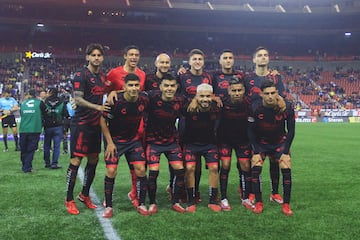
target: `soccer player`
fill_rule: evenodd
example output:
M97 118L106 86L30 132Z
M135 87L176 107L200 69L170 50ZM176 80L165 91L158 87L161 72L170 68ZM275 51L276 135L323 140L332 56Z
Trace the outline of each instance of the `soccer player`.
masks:
M70 154L70 163L67 170L67 176L66 180L67 188L65 203L68 213L73 214L79 214L79 211L74 200L73 193L78 170L83 157L87 157L87 164L85 168L84 184L82 190L77 198L86 205L87 208L94 209L98 207L92 203L89 195L89 191L95 175L96 168L99 158L99 154L101 150L101 136L100 119L102 112L109 108L103 102L105 75L101 69L101 65L104 59L104 50L101 44L91 43L86 47L86 59L88 62L88 66L81 70L76 72L73 82L74 90L74 98L76 105L75 115L72 119L71 125Z
M18 146L18 141L17 124L15 119L14 112L18 111L19 107L17 102L11 95L11 91L10 89L6 89L4 93L4 96L0 98L0 108L2 127L4 145L5 147L3 151L6 152L8 151L8 145L7 140L8 128L10 127L14 138L15 146L15 151L20 151L19 144Z
M185 129L183 137L183 150L186 169L186 184L188 196L188 201L187 212L196 212L195 197L195 170L199 158L200 160L202 155L205 158L206 164L209 170L208 185L209 183L209 202L208 206L212 211L217 212L221 211L221 207L217 204L218 186L219 177L218 174L218 152L215 134L217 121L219 120L219 107L212 100L213 89L211 85L205 83L197 86L196 91L196 95L192 101L196 104L196 108L192 112L188 111L185 115Z
M44 102L39 99L35 97L35 89L30 89L26 98L21 105L20 110L21 119L21 123L19 128L20 138L20 142L22 169L23 173L30 173L33 171L32 167L32 163L35 151L36 151L40 137L40 134L42 130L42 113L45 109Z
M234 53L229 49L224 49L219 58L219 63L221 67L221 71L215 71L213 74L213 80L214 94L221 98L229 96L228 92L229 82L234 76L240 79L243 79L243 73L234 69L234 65L235 61ZM242 173L239 161L237 162L237 166L239 174L239 185L238 192L241 200L244 200L242 194L243 196L243 188L240 186L244 186L242 179L245 178Z
M251 104L251 114L248 120L250 125L248 129L250 141L253 149L253 155L251 160L252 172L252 185L255 196L256 203L253 212L259 215L263 210L263 206L261 188L261 183L259 180L259 176L261 173L263 164L266 156L271 156L280 166L283 179L283 194L284 198L282 206L282 210L285 215L290 216L293 214L289 204L292 184L291 173L291 166L290 149L295 133L295 117L294 110L290 103L286 102L286 109L282 112L278 107L278 91L274 82L266 79L261 86L261 98Z
M178 81L180 85L180 90L181 94L185 96L187 102L191 102L191 100L195 97L196 93L197 86L204 83L212 86L212 75L204 71L205 58L205 54L199 49L192 49L189 54L189 61L190 69L184 73L179 75ZM201 175L201 161L198 157L198 164L196 164L197 169L195 175L195 201L198 203L203 202L200 196L199 187ZM179 122L179 126L180 142L182 142L182 137L184 129L183 124L184 126L184 121L180 118Z
M162 53L157 56L154 65L155 63L156 68L156 72L152 73L146 75L145 86L145 91L155 90L159 90L160 89L160 85L164 75L169 73L171 65L171 60L169 55L165 53Z
M123 58L124 56L125 61L124 65L111 69L108 73L106 79L106 92L109 93L107 100L110 104L113 104L113 99L117 100L117 92L123 91L125 77L130 73L136 74L140 80L140 89L142 92L145 88L145 80L146 76L145 72L140 69L138 65L140 58L140 51L138 47L134 45L130 45L125 48ZM138 207L138 201L137 197L136 184L137 178L133 167L130 163L129 166L131 176L132 184L131 190L128 194L129 200L133 203L134 207ZM143 122L141 122L139 126L139 133L143 135Z
M253 204L248 200L251 189L251 174L250 170L251 148L247 134L249 110L249 99L245 95L245 89L243 80L233 76L228 82L229 83L227 96L223 97L223 106L221 110L221 114L220 123L217 132L219 152L221 162L220 175L221 207L224 211L230 211L231 207L227 198L227 191L228 179L231 163L232 150L235 150L237 161L241 169L239 169L239 176L241 176L240 171L244 177L243 186L241 186L243 195L242 198L242 205L249 209L253 209Z
M105 210L103 214L103 218L111 218L113 214L112 197L119 159L124 154L129 165L133 165L133 168L136 175L136 184L138 195L138 202L137 211L142 215L146 216L152 214L145 205L145 200L148 187L148 183L145 166L146 160L144 151L138 129L142 118L146 116L148 110L149 100L145 93L140 93L140 78L135 74L129 73L124 80L124 92L119 93L117 98L109 111L105 111L101 120L101 127L107 143L105 154L106 174L104 181L105 203Z
M283 99L285 96L285 89L280 75L274 70L272 72L269 68L269 51L265 47L259 46L255 51L253 55L253 62L255 65L255 70L253 74L249 74L245 79L245 84L246 94L250 97L251 101L255 101L255 100L260 98L260 92L261 94L260 86L265 80L269 80L274 82L279 93L278 98L277 104L279 109L284 110L285 108L285 103ZM276 160L270 157L270 167L271 189L270 200L282 205L283 201L282 196L278 193L279 183L279 176L280 178L279 169L279 165Z
M213 82L214 92L217 96L221 97L228 96L228 92L229 80L233 78L235 76L238 78L242 79L244 77L243 76L242 72L236 71L234 70L234 66L235 60L233 52L229 49L225 49L222 53L219 58L219 63L221 67L221 71L215 71L213 74Z
M175 95L178 86L176 78L169 74L164 73L159 87L161 91L150 91L148 92L150 100L149 112L146 124L145 133L147 162L149 169L149 191L150 205L149 210L152 214L157 212L156 197L157 183L157 179L159 172L160 156L163 152L168 160L174 175L172 181L171 191L173 196L172 201L172 209L180 213L184 213L185 209L179 204L181 195L184 191L184 181L185 171L183 163L182 151L178 142L178 132L175 126L176 119L179 117L184 108L184 98Z

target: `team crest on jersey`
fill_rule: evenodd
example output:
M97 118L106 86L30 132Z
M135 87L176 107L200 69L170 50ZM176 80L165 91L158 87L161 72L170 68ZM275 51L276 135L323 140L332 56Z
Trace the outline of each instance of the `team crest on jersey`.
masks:
M219 76L220 79L224 79L224 74L222 74L220 75Z
M153 82L152 87L154 88L158 88L158 84L155 82Z
M192 84L190 83L192 82L190 78L186 80L187 85L188 84Z
M261 120L264 119L264 115L262 114L260 114L256 117L259 117L257 118Z
M89 79L91 83L95 83L95 79L93 77Z
M82 76L81 75L81 72L77 72L76 75L78 77Z
M249 81L250 85L254 85L255 81L253 79Z
M173 109L176 111L178 111L180 107L180 106L177 102L175 105L174 103Z
M157 101L157 106L161 107L163 104L163 102L161 101Z
M278 121L281 121L283 118L283 116L281 115L275 115L275 119Z
M145 111L144 110L144 105L142 104L141 103L138 107L138 111L141 112Z
M127 113L127 109L126 108L122 108L120 111L121 113L125 115Z
M202 81L202 83L209 84L209 82L210 82L208 78L204 78Z
M79 82L75 82L74 85L74 89L78 89L80 87L80 83Z

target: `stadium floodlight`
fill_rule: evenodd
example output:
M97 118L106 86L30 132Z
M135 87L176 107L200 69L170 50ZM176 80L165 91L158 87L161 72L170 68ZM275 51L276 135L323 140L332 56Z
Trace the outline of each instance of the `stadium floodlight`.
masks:
M212 4L208 1L207 4L210 10L214 10L214 8Z
M339 13L340 13L340 8L338 4L336 4L333 6L336 12Z
M276 11L280 12L285 13L286 11L282 5L279 4L275 6Z
M256 11L255 10L249 3L246 3L245 5L244 3L244 7L248 10L252 12Z
M304 12L308 13L312 13L312 11L309 5L305 5L303 9L304 9Z
M346 32L344 33L345 37L349 37L353 34L350 32Z
M42 23L37 23L36 27L37 26L38 27L42 27L46 26Z
M173 6L170 0L166 0L166 2L169 8L173 8Z

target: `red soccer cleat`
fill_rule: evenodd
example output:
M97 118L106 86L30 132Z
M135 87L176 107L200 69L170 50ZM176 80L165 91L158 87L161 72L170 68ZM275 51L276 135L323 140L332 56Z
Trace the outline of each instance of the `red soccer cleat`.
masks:
M284 203L282 206L282 212L287 216L292 216L293 214L292 210L291 209L289 204L288 203Z
M208 209L209 207L212 211L216 212L220 212L222 210L221 206L220 206L217 204L208 204Z
M107 207L107 209L106 207L102 216L104 218L112 218L113 214L113 210L112 207Z
M79 211L74 200L68 201L65 200L65 205L68 213L74 215L80 214L79 213Z
M158 208L156 204L152 204L149 206L149 210L148 210L150 214L156 214L158 212Z
M270 201L275 202L279 204L283 204L283 199L281 195L279 194L270 194Z
M187 207L186 208L186 212L195 213L196 209L196 205L194 204L192 205L191 205Z
M253 210L255 206L253 204L249 199L245 199L243 200L242 201L242 205L246 208L250 210Z
M226 198L222 200L221 201L221 205L220 205L222 210L225 211L230 211L231 209L231 207L227 199Z
M77 197L78 200L85 204L87 208L92 209L96 209L97 207L96 205L92 203L90 196L85 196L80 192L78 196Z
M253 210L254 213L257 214L261 214L263 211L263 203L262 202L258 202L255 204L255 208Z
M179 213L183 213L187 211L178 203L176 203L172 205L171 209Z
M144 216L149 216L150 214L150 213L146 207L145 205L141 205L137 207L137 212Z

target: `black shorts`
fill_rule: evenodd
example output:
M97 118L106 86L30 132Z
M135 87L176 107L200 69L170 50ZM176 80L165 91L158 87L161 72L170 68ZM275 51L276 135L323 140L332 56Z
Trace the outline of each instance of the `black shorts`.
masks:
M101 151L101 130L100 126L78 125L71 125L70 135L71 133L70 141L71 157L77 156L80 157L84 157L90 155L98 155Z
M10 128L17 127L16 120L15 121L15 116L13 115L8 115L8 116L2 119L2 128L5 128L12 127Z
M120 143L121 142L115 142L115 143L117 150L117 155L115 158L109 159L105 159L106 166L107 168L111 167L113 168L117 168L120 157L124 154L129 164L146 164L146 160L144 150L142 144L140 140L136 140L136 141Z
M147 162L148 166L159 166L160 164L160 156L163 152L164 153L168 160L170 164L183 164L183 156L182 151L179 144L175 142L168 145L148 144L146 148L146 154Z
M252 153L251 155L252 151L250 144L231 144L221 143L223 144L219 144L219 155L221 160L231 160L232 153L232 149L234 149L238 161L250 161L251 159Z
M202 156L206 159L205 160L207 166L213 165L217 165L218 167L219 161L218 150L216 145L214 144L204 144L206 145L198 144L184 144L184 146L183 151L185 164L196 164L196 157L198 156Z
M275 145L271 144L260 144L260 153L262 157L262 158L264 161L267 155L270 159L274 159L276 160L280 159L281 155L282 155L285 147L285 143L280 143Z

